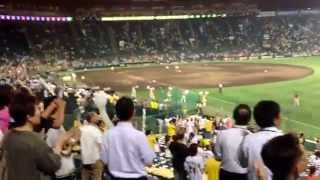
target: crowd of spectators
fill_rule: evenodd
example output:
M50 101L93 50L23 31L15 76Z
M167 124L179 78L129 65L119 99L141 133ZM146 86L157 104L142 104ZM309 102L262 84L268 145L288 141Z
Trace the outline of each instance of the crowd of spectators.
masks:
M186 60L197 60L206 59L213 60L228 57L244 57L268 55L312 55L319 54L319 33L320 27L317 16L309 15L292 15L288 16L258 17L252 16L217 18L210 18L182 20L144 21L118 22L105 22L94 20L75 21L66 23L41 22L18 22L2 21L0 25L1 29L0 34L0 59L2 64L9 62L33 61L37 63L53 63L64 62L69 65L78 66L85 65L89 66L150 61L159 62L168 62Z
M262 101L257 103L253 110L245 104L238 105L233 112L233 117L208 117L200 114L186 117L174 116L164 120L165 131L158 135L149 130L144 133L135 128L136 124L133 120L136 104L131 98L123 97L119 99L115 93L107 90L94 89L69 88L63 92L58 85L38 77L32 77L32 80L8 81L0 85L0 123L2 144L0 154L0 170L1 178L18 180L27 178L34 179L84 179L143 179L157 177L163 177L179 179L201 180L206 177L210 180L221 179L235 179L266 180L272 178L278 180L288 179L293 180L300 176L319 176L320 169L319 150L311 156L307 167L307 161L303 159L305 152L301 145L304 143L303 135L298 136L291 134L284 134L279 128L281 124L281 110L280 105L273 101ZM248 125L251 120L252 115L258 128L249 128ZM109 119L109 107L113 108L115 116ZM169 169L173 167L173 174Z

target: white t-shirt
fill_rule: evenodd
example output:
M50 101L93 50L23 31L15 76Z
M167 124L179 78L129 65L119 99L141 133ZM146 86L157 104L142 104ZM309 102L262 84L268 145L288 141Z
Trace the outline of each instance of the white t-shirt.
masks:
M57 141L60 136L64 133L65 133L65 129L62 127L59 129L50 128L47 133L47 136L46 141L48 146L52 148L55 147Z
M213 158L214 156L213 152L210 150L203 150L201 153L202 158L203 157L205 163L206 161L207 160L210 158Z
M314 155L310 157L309 163L311 166L315 166L316 168L316 173L315 173L318 177L320 174L320 158L318 158Z
M59 170L55 173L57 177L63 177L69 175L75 171L75 169L74 160L72 155L71 155L67 157L65 156L60 156L61 158L61 166ZM60 129L56 129L50 128L47 133L47 136L46 141L49 147L54 148L58 139L64 132L65 134L65 130L62 126Z
M203 158L201 156L197 155L195 156L188 156L185 161L184 166L189 178L187 179L194 180L202 180L203 175L204 163Z
M89 125L85 125L80 128L81 134L80 140L81 152L82 163L86 165L93 164L95 164L98 159L99 161L100 157L100 146L102 142L102 137L103 135L101 131L96 126L88 124Z
M194 122L192 121L187 121L186 126L186 134L188 134L188 135L193 132L194 132Z
M199 142L203 137L200 135L196 135L191 139L191 143L196 144L200 143Z
M71 174L75 171L75 167L74 162L73 155L71 155L67 157L65 156L61 156L61 166L59 170L55 173L58 178L67 176Z
M206 119L202 118L200 118L199 121L199 126L200 130L205 128L205 123Z

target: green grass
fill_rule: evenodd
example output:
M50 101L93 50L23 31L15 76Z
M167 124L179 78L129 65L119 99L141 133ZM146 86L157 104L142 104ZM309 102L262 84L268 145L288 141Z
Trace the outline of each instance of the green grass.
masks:
M223 94L219 94L217 90L207 89L210 93L208 97L208 106L207 111L212 112L220 111L227 114L231 113L235 105L241 103L245 103L254 106L259 101L265 99L275 100L281 105L282 111L282 127L285 131L304 132L309 137L316 137L320 136L320 57L309 57L307 58L284 58L280 60L267 60L251 61L248 63L266 63L299 65L309 67L314 70L314 74L302 79L272 83L252 85L225 88ZM301 107L298 108L293 106L292 100L295 93L300 94L301 103ZM140 97L147 97L147 91L139 92ZM197 89L192 92L194 94L203 89Z
M319 99L320 95L320 58L318 57L306 58L308 59L300 58L285 59L281 61L277 60L269 61L267 62L274 63L300 65L312 68L314 70L314 74L303 79L283 82L271 83L266 84L245 86L226 88L222 96L215 92L210 95L209 100L209 106L213 107L218 103L223 108L230 112L231 111L230 106L233 104L246 103L252 106L262 99L271 99L277 101L281 105L283 121L282 126L286 131L303 132L309 137L316 137L320 135L320 103ZM299 93L301 101L301 107L298 108L293 106L292 99L296 92Z

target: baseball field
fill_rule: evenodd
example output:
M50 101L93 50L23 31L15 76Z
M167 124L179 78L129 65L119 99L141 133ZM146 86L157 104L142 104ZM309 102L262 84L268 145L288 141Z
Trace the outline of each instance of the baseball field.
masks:
M174 87L175 91L179 91L181 96L185 90L189 90L189 94L186 98L193 96L199 96L199 93L208 92L208 103L205 111L210 114L218 112L222 114L231 114L232 110L236 104L243 103L249 104L253 107L259 100L266 99L276 100L281 105L282 111L282 128L287 131L304 132L310 138L316 137L320 136L320 57L309 57L307 58L288 58L244 61L238 62L228 62L158 65L147 65L138 67L118 68L111 68L78 72L77 76L81 78L84 83L91 86L110 87L121 92L121 93L130 95L132 86L140 86L137 88L138 98L147 99L149 95L149 90L145 87L155 87L156 98L161 101L165 98L168 87ZM293 98L295 94L299 94L301 102L301 106L296 108L293 104ZM224 86L222 94L218 92L217 87L221 82Z

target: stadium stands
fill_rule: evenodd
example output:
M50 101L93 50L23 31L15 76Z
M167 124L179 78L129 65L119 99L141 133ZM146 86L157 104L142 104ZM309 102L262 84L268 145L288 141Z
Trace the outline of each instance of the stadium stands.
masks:
M280 56L315 55L319 54L319 38L318 31L320 27L316 16L308 15L294 15L291 16L257 17L253 16L218 18L210 18L183 20L175 20L119 22L103 22L94 20L66 22L31 22L1 21L0 25L1 47L0 53L2 61L8 60L19 61L26 59L55 62L60 61L65 61L77 64L102 64L139 62L150 59L157 62L165 62L207 59L213 60L234 59L267 56Z

